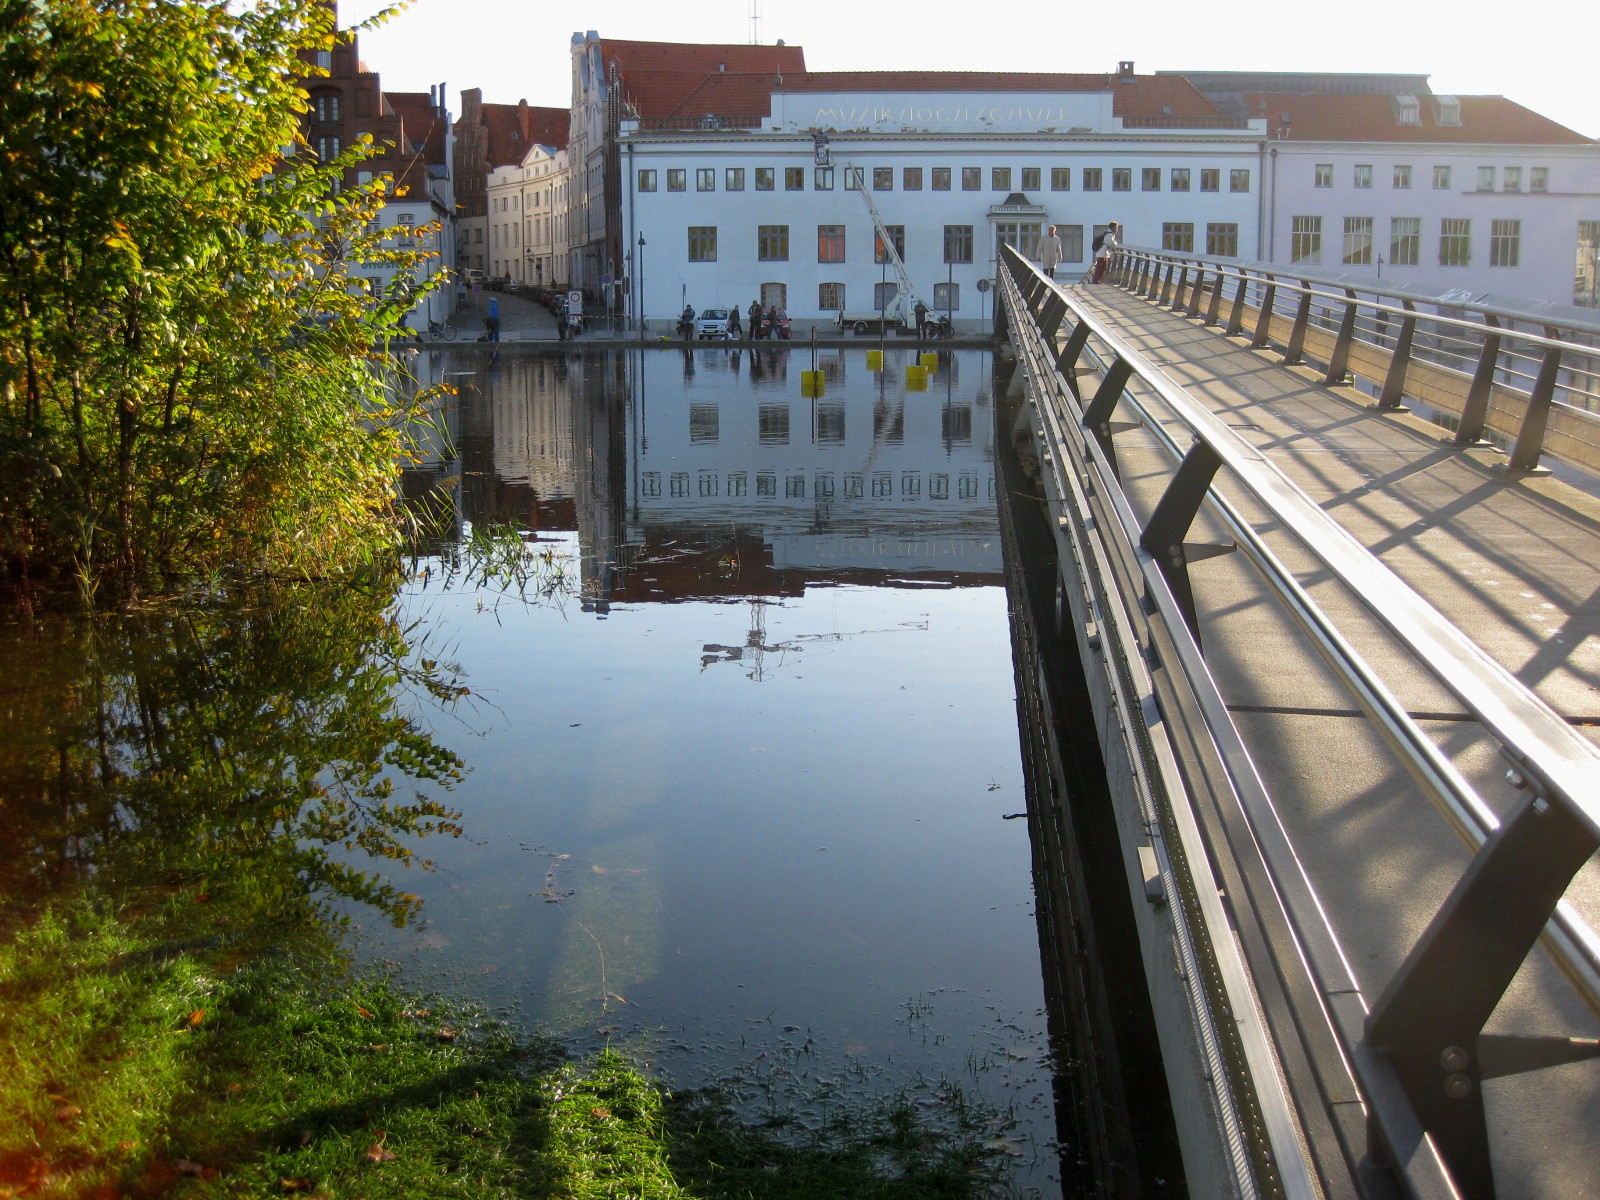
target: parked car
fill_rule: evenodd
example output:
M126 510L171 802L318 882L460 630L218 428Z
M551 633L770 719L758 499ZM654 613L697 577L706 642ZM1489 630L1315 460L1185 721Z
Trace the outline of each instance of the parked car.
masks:
M727 339L729 335L730 310L726 308L707 308L700 311L695 323L695 338L700 339Z

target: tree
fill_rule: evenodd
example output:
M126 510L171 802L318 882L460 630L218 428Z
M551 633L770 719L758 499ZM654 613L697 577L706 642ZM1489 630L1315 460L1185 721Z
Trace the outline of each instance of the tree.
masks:
M394 478L409 422L438 396L408 385L383 347L416 298L410 280L425 252L386 244L374 221L393 180L340 189L347 167L372 153L370 142L322 163L296 145L311 54L336 42L332 7L314 0L260 0L247 10L193 0L0 0L0 152L0 320L8 334L0 350L0 580L23 592L76 579L87 596L107 590L120 599L223 571L336 574L386 554L395 540ZM359 273L373 262L400 267L386 292L370 294Z

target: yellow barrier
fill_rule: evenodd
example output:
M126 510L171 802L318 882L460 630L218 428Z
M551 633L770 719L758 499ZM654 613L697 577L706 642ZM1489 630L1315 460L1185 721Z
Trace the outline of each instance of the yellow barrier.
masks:
M907 391L926 391L929 372L927 367L917 365L906 366L905 387Z
M801 386L802 396L808 398L817 398L824 395L825 385L822 370L806 370L801 372Z
M876 372L883 370L883 351L879 350L869 350L867 353L867 366L870 371Z
M936 374L938 365L938 356L936 352L923 352L920 356L920 365L928 370L930 374Z

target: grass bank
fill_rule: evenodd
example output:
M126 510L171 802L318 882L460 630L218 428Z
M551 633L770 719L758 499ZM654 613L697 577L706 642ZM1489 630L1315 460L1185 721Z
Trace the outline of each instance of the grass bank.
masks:
M845 1106L822 1128L802 1129L778 1116L762 1124L743 1119L714 1092L673 1093L618 1051L570 1062L556 1043L527 1038L469 1008L408 992L387 977L347 971L329 938L313 931L267 948L190 897L167 897L156 911L112 910L84 901L35 913L0 936L0 1197L324 1197L328 1200L376 1200L529 1197L727 1200L975 1198L1000 1191L1000 1157L985 1151L982 1119L961 1109L957 1120L904 1097Z

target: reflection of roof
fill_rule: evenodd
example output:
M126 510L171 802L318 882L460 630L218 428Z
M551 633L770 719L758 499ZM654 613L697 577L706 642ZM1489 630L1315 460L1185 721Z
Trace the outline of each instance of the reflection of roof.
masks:
M1214 118L1221 115L1217 107L1183 77L1142 75L1123 81L1109 74L905 71L783 72L780 81L772 72L736 74L731 71L704 76L667 111L640 114L684 119L712 113L730 115L767 115L771 93L847 93L870 94L931 92L1006 94L1111 93L1115 117L1182 118Z
M1252 115L1267 118L1269 130L1276 135L1286 115L1289 119L1287 137L1294 140L1329 141L1369 141L1409 143L1546 144L1593 144L1591 140L1502 96L1459 96L1459 125L1440 125L1438 96L1418 96L1417 124L1399 124L1397 104L1390 95L1317 95L1249 92L1242 97Z

